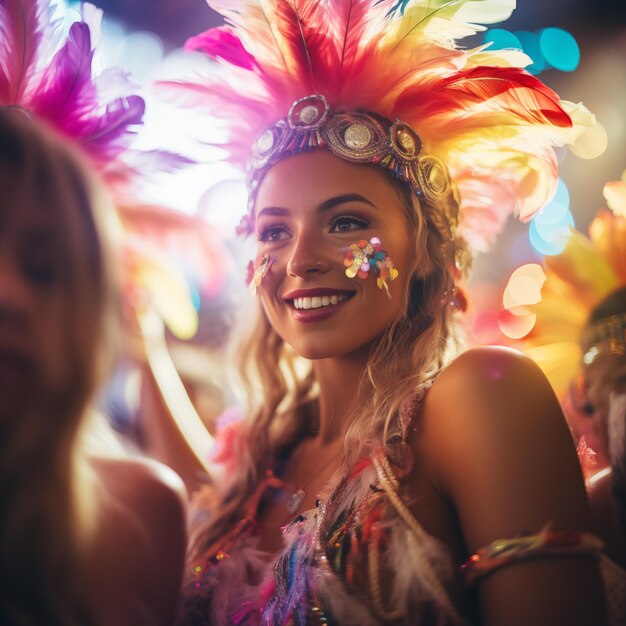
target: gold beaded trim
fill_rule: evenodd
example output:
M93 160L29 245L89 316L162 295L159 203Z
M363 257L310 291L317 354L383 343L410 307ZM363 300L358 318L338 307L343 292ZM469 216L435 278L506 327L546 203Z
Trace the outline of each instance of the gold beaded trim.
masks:
M388 170L396 177L408 183L429 206L433 223L446 241L454 241L458 220L458 204L454 198L453 187L447 167L436 157L424 154L421 138L409 125L398 120L393 122L368 111L331 111L324 96L316 94L297 99L291 106L287 116L264 131L253 144L248 176L249 196L249 212L238 229L240 233L251 234L254 220L253 206L257 188L268 168L283 158L324 146L333 154L349 162L373 164Z

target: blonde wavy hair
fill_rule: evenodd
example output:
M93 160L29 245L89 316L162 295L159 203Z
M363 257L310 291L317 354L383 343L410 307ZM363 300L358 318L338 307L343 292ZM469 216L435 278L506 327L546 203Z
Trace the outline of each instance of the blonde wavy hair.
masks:
M0 480L3 505L0 515L0 622L21 625L41 624L70 626L96 623L83 604L85 593L80 588L82 567L81 552L90 532L97 493L81 442L88 412L88 404L111 361L114 330L116 324L115 279L108 261L107 232L115 228L112 210L76 154L60 139L21 112L0 109L0 228L26 207L34 207L51 215L49 234L55 262L55 272L51 289L59 290L63 322L58 331L62 337L63 353L58 355L58 369L63 371L63 386L37 410L24 410L0 424ZM43 393L34 378L32 394Z
M363 401L351 418L345 437L344 466L348 467L357 459L385 441L398 427L397 417L403 403L411 398L420 386L433 378L461 344L448 302L454 287L452 254L464 246L463 241L445 242L430 216L431 207L423 207L408 185L385 174L405 212L413 244L411 268L401 268L409 274L405 293L406 311L377 339L370 355L365 375L360 382ZM279 453L294 446L303 436L315 429L317 385L311 363L300 356L274 332L259 303L255 302L236 339L233 352L246 415L242 442L237 449L238 457L237 470L223 482L217 497L212 487L198 494L195 505L209 513L192 536L190 558L192 562L200 556L242 516L246 501Z

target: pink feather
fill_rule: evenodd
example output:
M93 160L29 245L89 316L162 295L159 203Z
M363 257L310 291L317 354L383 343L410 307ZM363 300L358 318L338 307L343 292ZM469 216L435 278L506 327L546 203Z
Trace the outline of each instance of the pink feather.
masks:
M92 54L90 30L86 24L79 22L72 24L66 43L56 54L44 74L38 89L33 98L32 111L39 117L46 120L62 132L75 138L97 162L104 163L115 158L126 148L132 135L132 127L141 123L145 108L143 99L135 95L114 99L105 106L103 112L98 100L98 93L91 74Z
M334 30L334 35L337 42L338 69L337 78L337 88L340 88L344 80L344 75L350 74L350 69L360 58L363 52L358 48L368 24L372 19L372 0L350 0L346 1L336 0L331 0L337 20L329 21Z
M93 54L89 29L86 24L76 22L71 26L68 39L64 45L56 54L42 76L41 81L32 99L31 109L37 116L47 120L58 129L70 135L81 135L85 119L94 108L97 101L97 93L91 79L91 66Z
M145 110L144 100L140 96L133 95L126 98L116 99L108 104L103 114L91 117L83 126L83 132L80 139L82 146L91 154L94 159L110 161L116 158L122 151L126 150L135 133L135 127L141 124Z
M235 66L250 70L258 67L253 56L246 51L241 42L229 26L222 26L224 27L212 28L187 40L184 47L185 51L199 51L204 53L211 58L220 58Z
M4 104L24 104L29 94L42 50L53 37L53 32L56 24L51 20L50 0L0 0L0 102Z

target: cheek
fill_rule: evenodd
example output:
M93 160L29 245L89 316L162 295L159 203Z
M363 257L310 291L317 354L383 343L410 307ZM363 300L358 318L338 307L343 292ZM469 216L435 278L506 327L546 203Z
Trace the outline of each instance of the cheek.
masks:
M77 332L71 328L69 311L60 302L55 302L41 312L37 325L37 332L38 344L36 348L39 355L39 361L42 368L42 374L49 384L58 385L69 377L69 364L71 359L70 355L75 351L75 341L71 334Z

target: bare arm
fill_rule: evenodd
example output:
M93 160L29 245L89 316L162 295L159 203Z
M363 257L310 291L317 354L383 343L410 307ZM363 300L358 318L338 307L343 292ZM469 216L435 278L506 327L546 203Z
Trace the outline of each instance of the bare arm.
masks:
M466 546L471 553L497 539L513 537L520 533L537 533L549 523L554 530L589 530L589 515L582 478L573 445L559 406L546 380L534 364L519 354L505 349L481 349L465 353L443 372L427 397L424 409L424 435L433 477L437 487L452 503L458 514ZM477 584L483 626L551 626L564 623L569 626L600 625L605 622L605 610L597 561L588 557L562 556L511 564L492 573Z

